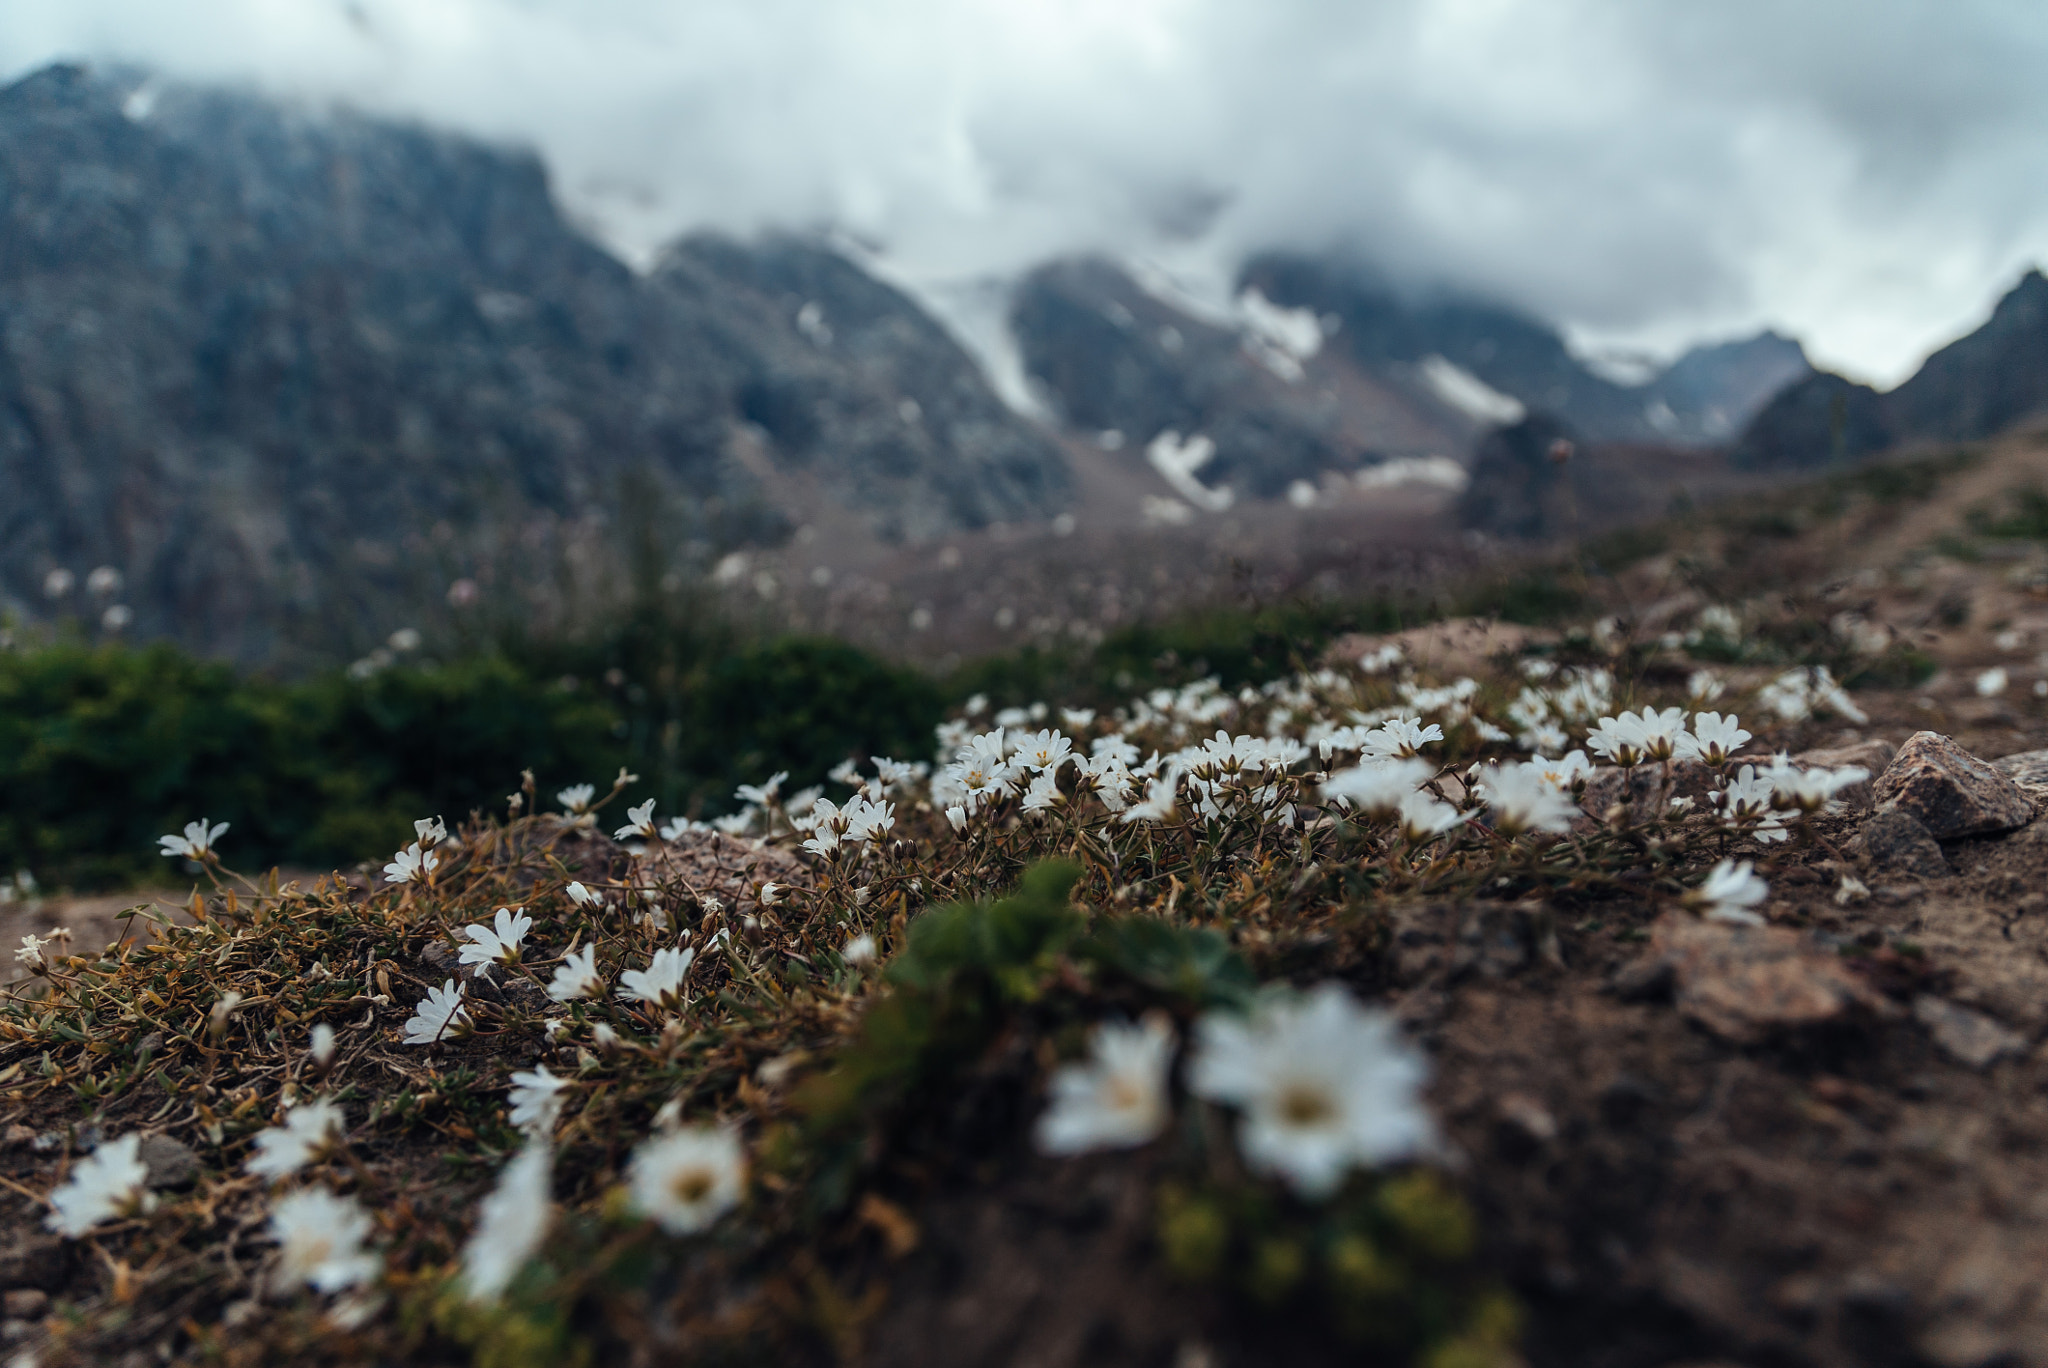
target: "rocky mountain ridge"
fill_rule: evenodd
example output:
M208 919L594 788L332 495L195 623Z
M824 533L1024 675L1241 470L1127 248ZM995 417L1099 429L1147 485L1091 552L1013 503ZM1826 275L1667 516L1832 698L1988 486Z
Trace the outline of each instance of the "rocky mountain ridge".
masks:
M1808 469L1866 457L1895 447L1986 439L2048 412L2048 278L2034 268L2006 293L1982 327L1933 353L1911 377L1887 393L1831 373L1818 372L1779 393L1743 432L1730 454L1737 464L1754 468Z

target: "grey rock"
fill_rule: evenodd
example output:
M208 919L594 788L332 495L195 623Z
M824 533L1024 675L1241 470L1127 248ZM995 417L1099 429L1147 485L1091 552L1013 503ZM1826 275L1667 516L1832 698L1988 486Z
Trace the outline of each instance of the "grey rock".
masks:
M144 1137L139 1146L139 1155L147 1170L147 1185L154 1189L181 1188L195 1180L202 1166L199 1157L190 1147L168 1134L156 1133Z
M1941 878L1949 876L1952 871L1939 845L1921 822L1910 812L1898 808L1873 814L1852 844L1852 849L1866 858L1878 869L1890 875L1905 875L1921 878Z
M2017 787L2038 803L2048 799L2048 750L2037 750L2007 756L1993 762L1993 767L2013 781Z
M1913 1008L1915 1018L1928 1029L1936 1044L1955 1059L1974 1069L1983 1069L2002 1056L2019 1052L2027 1046L2025 1038L1985 1015L1930 994L1922 994L1915 998Z
M2030 823L2035 814L2034 804L2007 776L1938 733L1923 731L1909 739L1874 785L1874 797L1881 808L1911 812L1937 841L2010 829Z

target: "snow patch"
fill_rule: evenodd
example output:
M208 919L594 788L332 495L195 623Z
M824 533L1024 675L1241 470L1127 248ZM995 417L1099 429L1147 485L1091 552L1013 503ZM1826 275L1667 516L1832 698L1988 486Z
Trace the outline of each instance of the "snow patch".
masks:
M1511 424L1521 421L1527 410L1519 400L1494 389L1441 355L1433 354L1423 359L1418 368L1423 379L1438 398L1476 420L1487 424Z
M1228 486L1212 490L1200 482L1195 473L1215 455L1215 442L1205 435L1195 434L1183 441L1179 431L1169 429L1158 434L1146 448L1147 460L1175 492L1194 507L1215 513L1227 510L1234 503L1234 491Z

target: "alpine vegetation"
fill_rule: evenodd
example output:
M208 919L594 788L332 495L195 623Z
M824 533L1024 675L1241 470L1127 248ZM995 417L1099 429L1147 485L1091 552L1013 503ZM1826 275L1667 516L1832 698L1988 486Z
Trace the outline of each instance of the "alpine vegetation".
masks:
M1512 1363L1515 1307L1484 1263L1429 1049L1379 999L1395 927L1455 927L1471 908L1510 910L1540 949L1561 908L1742 939L1772 920L1774 863L1814 845L1865 769L1798 762L1761 742L1796 713L1855 714L1840 685L1818 669L1735 683L1700 671L1672 698L1633 686L1596 656L1528 657L1482 677L1434 677L1378 643L1294 675L1231 691L1211 679L1150 691L1117 709L970 706L940 726L930 756L849 759L823 787L788 793L785 773L739 787L730 814L657 821L652 798L625 805L636 776L560 786L550 811L530 773L497 814L422 819L386 865L307 886L234 873L227 827L198 821L160 843L200 880L185 920L145 914L129 942L90 954L32 935L18 958L27 974L0 1010L0 1073L13 1103L71 1107L108 1137L37 1191L50 1230L126 1273L126 1300L92 1304L65 1332L79 1362L112 1352L138 1316L177 1330L183 1351L237 1364L293 1360L328 1344L359 1360L518 1362L851 1357L949 1202L1068 1203L1106 1173L1129 1199L1158 1278L1251 1324L1275 1315L1408 1362ZM140 1134L167 1127L198 1158L199 1181L152 1188Z

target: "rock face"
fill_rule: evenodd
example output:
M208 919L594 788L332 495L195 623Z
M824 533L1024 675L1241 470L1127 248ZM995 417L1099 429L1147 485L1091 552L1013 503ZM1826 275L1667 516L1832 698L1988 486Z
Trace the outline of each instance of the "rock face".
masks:
M1945 736L1922 731L1909 739L1874 785L1874 796L1881 810L1898 810L1912 815L1937 841L2010 829L2030 823L2035 813L2033 801L1993 766L1961 749Z
M2033 269L2002 299L1984 326L1933 354L1911 378L1885 394L1835 375L1819 373L1790 386L1764 407L1737 442L1732 455L1737 464L1762 469L1801 469L1864 456L1904 443L1972 440L1992 436L2048 408L2048 279Z
M783 480L812 480L887 536L909 537L1054 512L1067 499L1068 475L1059 449L999 402L963 350L905 298L814 243L689 241L645 280L563 222L535 156L343 113L318 114L124 72L54 66L0 90L0 488L0 605L35 616L49 572L115 568L138 635L176 635L208 651L261 660L290 645L354 651L405 621L400 606L437 598L459 577L497 585L581 546L616 553L624 524L661 548L778 536Z

